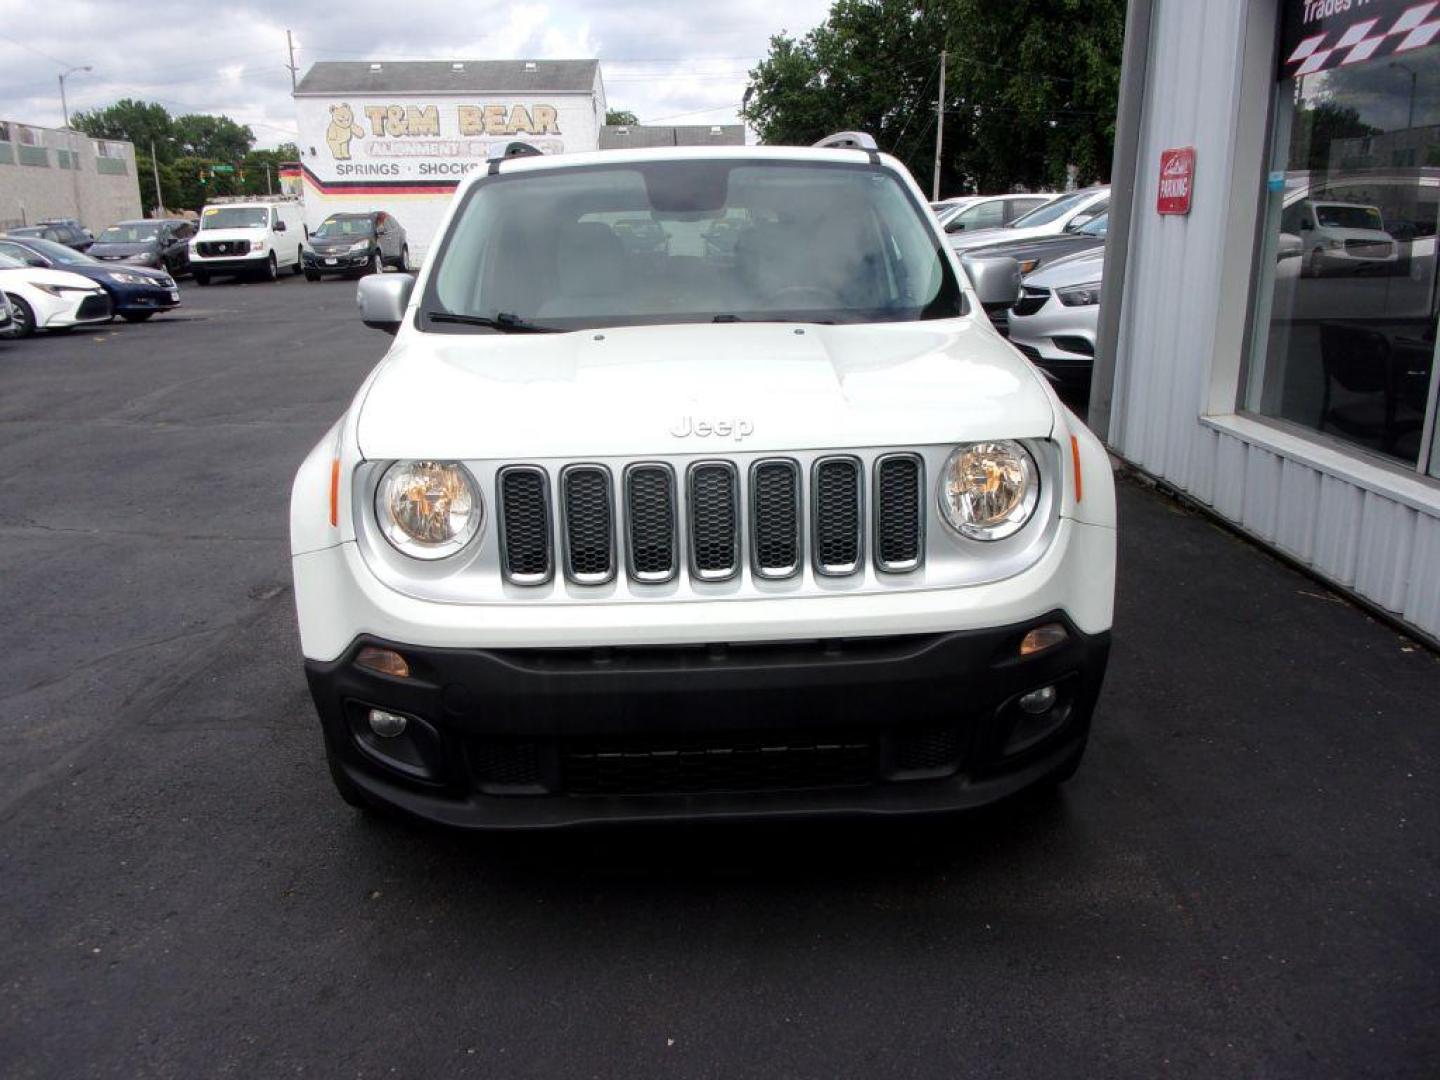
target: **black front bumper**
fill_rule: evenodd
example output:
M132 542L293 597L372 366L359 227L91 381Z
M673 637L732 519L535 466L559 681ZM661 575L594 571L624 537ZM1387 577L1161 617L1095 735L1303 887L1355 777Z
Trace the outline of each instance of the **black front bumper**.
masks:
M350 273L365 269L369 264L374 250L358 253L320 253L307 249L302 252L302 267L307 272L324 274L331 273ZM333 264L326 264L326 258L335 260Z
M897 815L966 809L1002 799L1067 767L1082 750L1107 663L1109 634L1084 635L1059 612L1018 626L942 634L738 645L497 650L420 648L360 637L337 662L307 662L307 674L333 764L367 799L428 820L471 828L516 829L614 821L860 814ZM408 660L412 677L402 680L355 666L356 655L368 644L397 650ZM1058 621L1070 630L1066 643L1021 659L1018 644L1029 628ZM370 732L367 716L373 706L411 718L403 736L386 740ZM1056 703L1039 718L1021 711L1017 699L1045 686L1057 687Z
M191 272L238 275L263 272L267 269L268 255L262 254L255 257L244 257L226 258L220 257L192 258L190 265Z

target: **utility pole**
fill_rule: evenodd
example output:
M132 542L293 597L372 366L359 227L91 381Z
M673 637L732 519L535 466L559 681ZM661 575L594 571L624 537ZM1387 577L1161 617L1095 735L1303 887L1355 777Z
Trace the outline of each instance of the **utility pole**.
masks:
M66 78L75 72L90 72L93 68L89 65L69 67L58 75L66 142L72 174L72 185L76 218L83 221L84 214L82 209L79 179L79 156L74 134L70 127L65 89Z
M155 217L159 219L164 217L165 211L161 190L156 157L155 143L152 139L151 144L152 172L155 187L156 201L156 208Z
M947 50L942 50L940 61L939 84L939 94L937 100L937 127L932 194L932 201L940 201L940 186L946 75Z
M289 61L287 66L290 73L293 95L297 87L297 68L295 64L293 40L291 32L288 28L286 32Z
M270 164L267 160L264 164L266 177L266 195L274 194L271 179L271 169Z

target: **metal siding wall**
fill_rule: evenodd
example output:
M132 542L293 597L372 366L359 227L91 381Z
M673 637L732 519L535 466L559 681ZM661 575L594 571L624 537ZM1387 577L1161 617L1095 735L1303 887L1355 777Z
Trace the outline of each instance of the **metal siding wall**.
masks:
M1221 237L1228 219L1246 8L1246 0L1219 0L1207 5L1162 2L1155 5L1147 90L1118 354L1110 441L1123 456L1203 502L1249 532L1433 635L1440 636L1440 519L1298 461L1199 423L1208 399L1223 273L1249 273L1249 267L1224 267ZM1198 155L1192 213L1186 218L1161 218L1154 210L1159 158L1163 148L1195 145Z

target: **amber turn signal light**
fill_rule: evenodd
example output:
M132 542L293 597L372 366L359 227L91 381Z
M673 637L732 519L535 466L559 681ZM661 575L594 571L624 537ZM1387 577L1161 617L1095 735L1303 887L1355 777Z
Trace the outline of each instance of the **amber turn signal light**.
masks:
M404 657L392 650L374 647L363 647L354 661L357 666L379 673L399 678L409 678L410 668Z
M1019 648L1019 654L1023 657L1034 655L1064 643L1068 638L1068 632L1062 624L1052 623L1031 629L1023 638Z

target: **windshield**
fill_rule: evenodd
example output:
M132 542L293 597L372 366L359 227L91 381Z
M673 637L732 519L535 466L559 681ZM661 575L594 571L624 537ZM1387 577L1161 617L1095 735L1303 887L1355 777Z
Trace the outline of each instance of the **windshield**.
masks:
M25 237L25 246L31 248L52 262L65 265L81 265L94 264L99 261L57 242L45 239Z
M1383 221L1379 210L1374 207L1346 204L1316 204L1315 208L1317 220L1322 227L1383 231Z
M1016 228L1024 228L1049 224L1065 216L1093 196L1094 191L1083 191L1060 197L1039 207L1028 214L1014 220L1009 227Z
M269 211L263 207L250 207L232 206L230 207L206 207L203 212L200 226L201 230L220 229L266 228L269 218Z
M126 223L106 228L97 239L97 243L125 244L149 242L157 237L159 230L159 225L155 223Z
M373 227L371 219L368 215L344 215L327 218L311 235L319 238L356 237L367 237L373 234Z
M757 320L853 323L944 318L964 314L963 295L922 209L892 174L867 167L721 160L582 167L504 177L475 186L456 214L423 299L421 328L454 331L459 320L493 320L508 328L576 329L615 325Z

